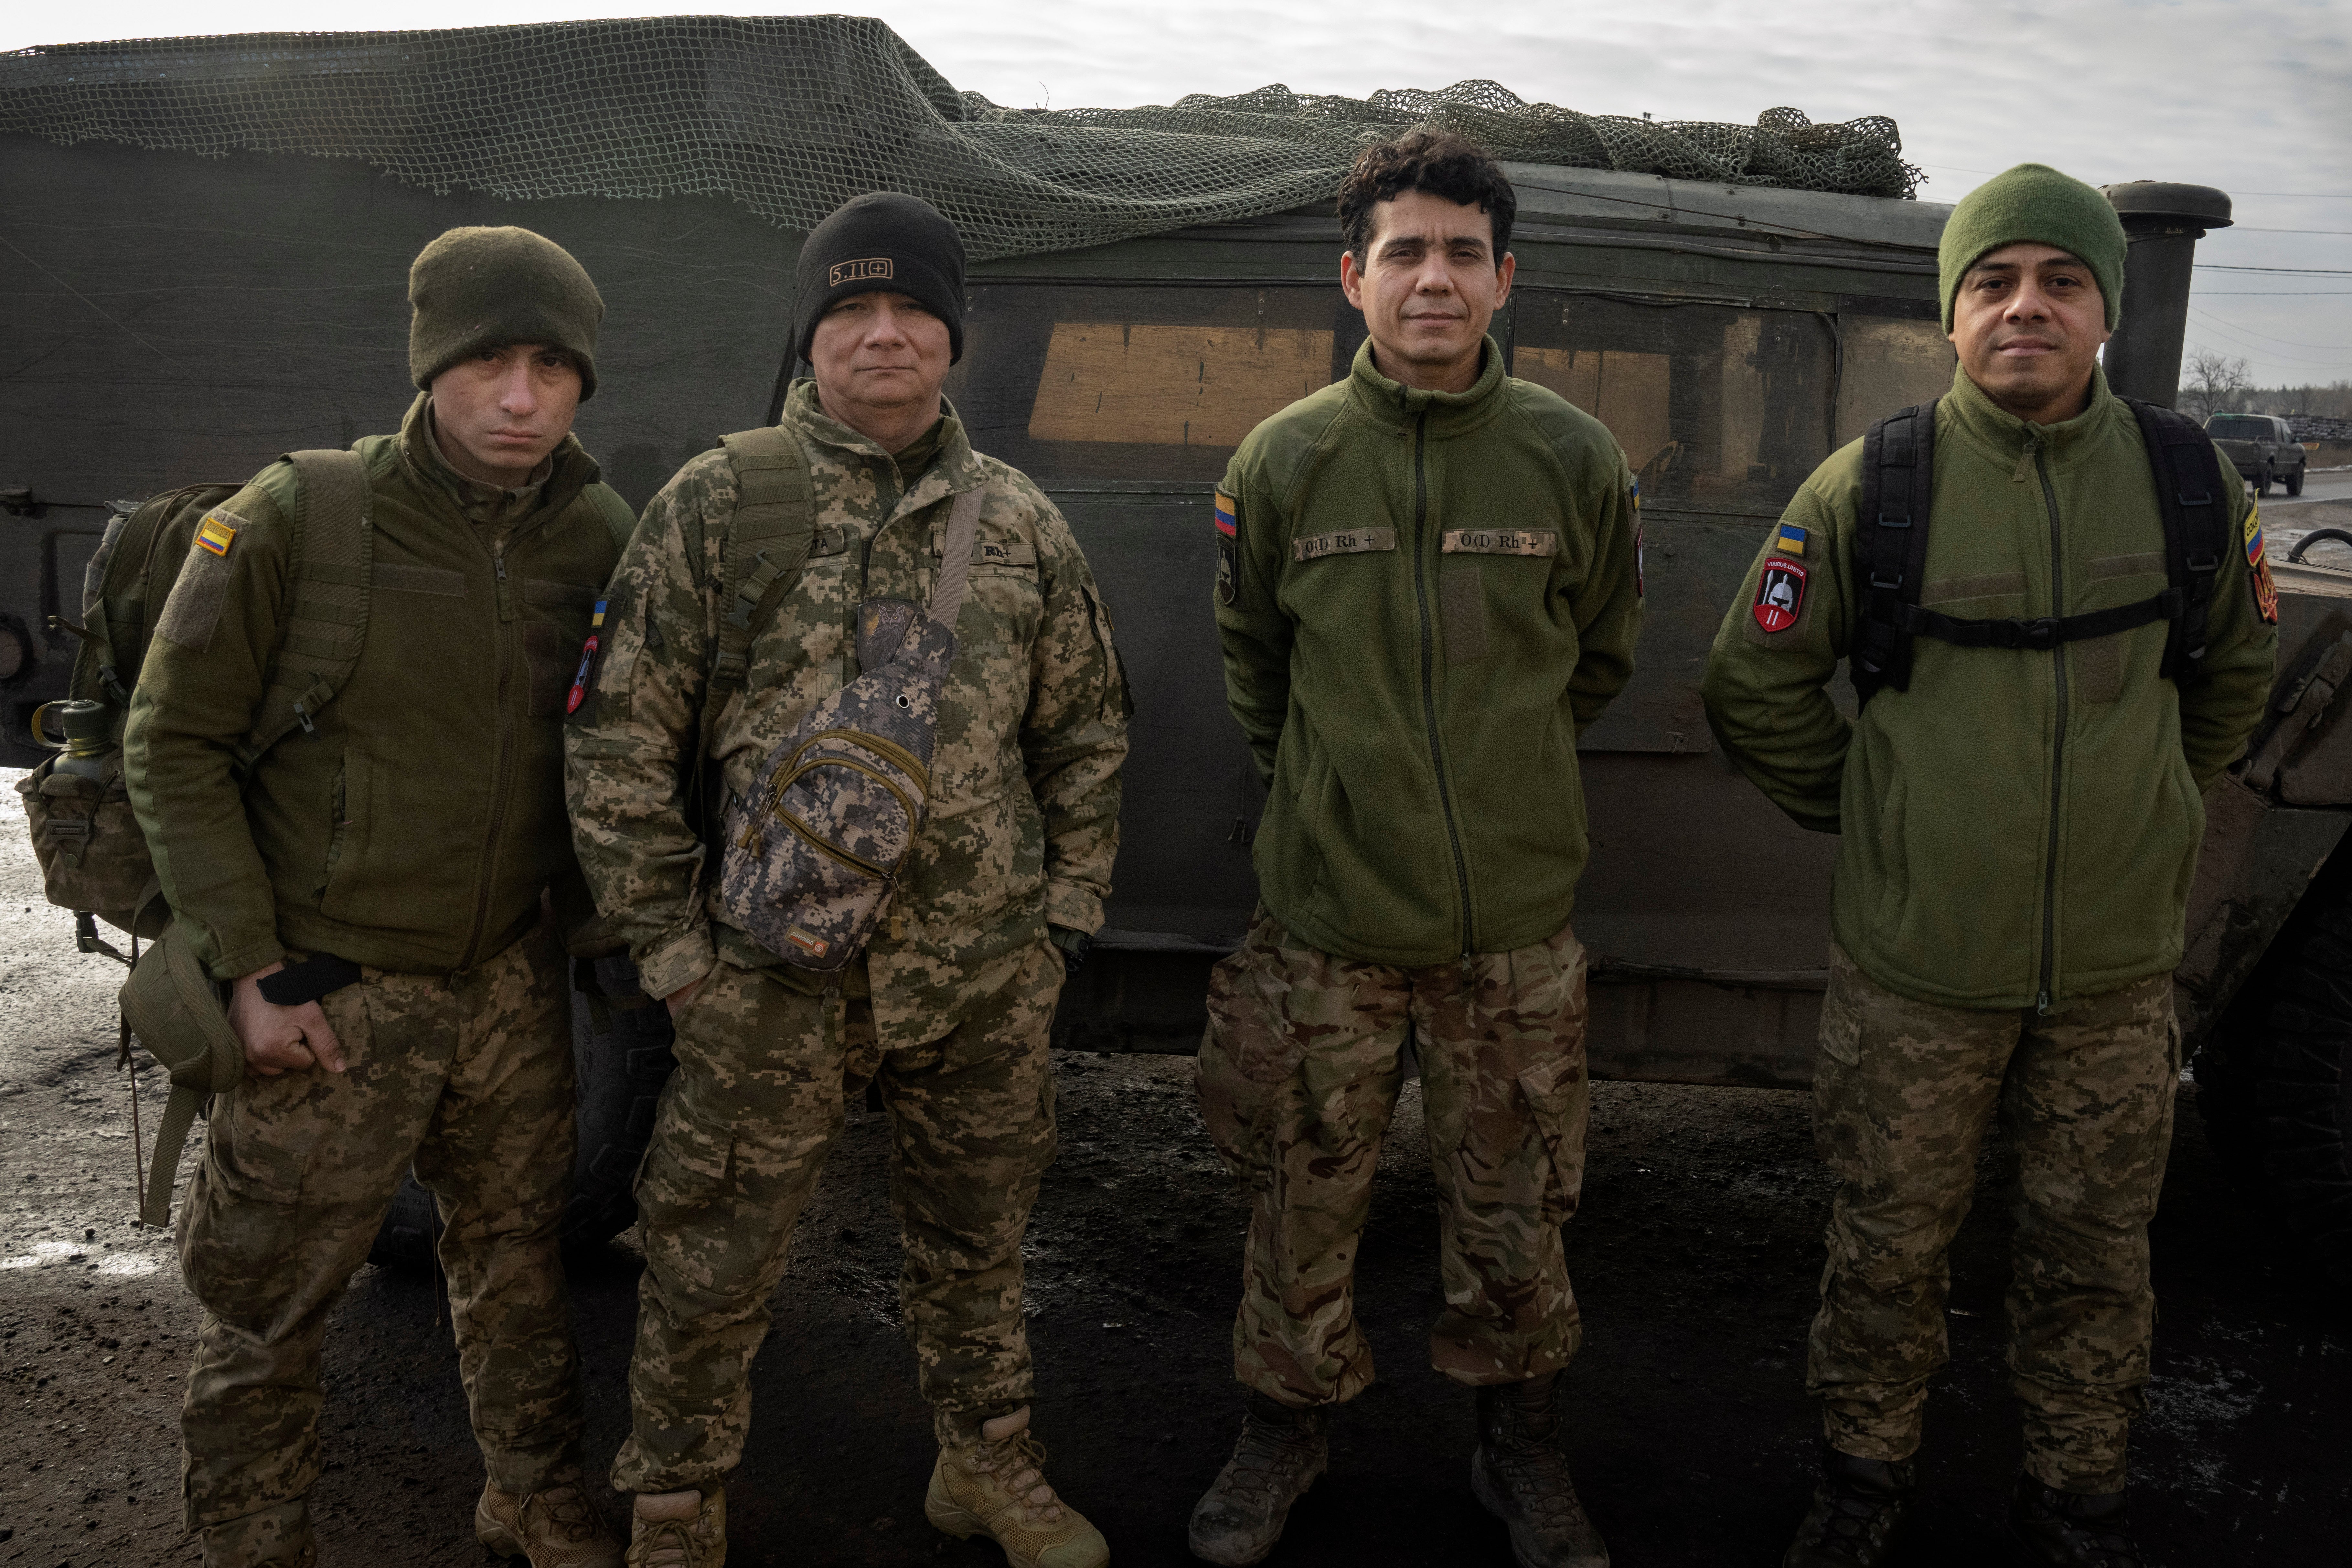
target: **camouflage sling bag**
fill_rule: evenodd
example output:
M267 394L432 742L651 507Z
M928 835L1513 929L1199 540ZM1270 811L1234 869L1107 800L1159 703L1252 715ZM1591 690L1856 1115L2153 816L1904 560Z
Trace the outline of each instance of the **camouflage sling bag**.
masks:
M957 648L953 626L963 598L985 489L958 493L951 509L938 580L929 610L904 600L870 599L858 607L857 656L863 674L818 704L764 760L749 794L730 801L719 846L719 902L727 918L793 968L837 972L862 952L895 888L896 875L925 821L942 690Z

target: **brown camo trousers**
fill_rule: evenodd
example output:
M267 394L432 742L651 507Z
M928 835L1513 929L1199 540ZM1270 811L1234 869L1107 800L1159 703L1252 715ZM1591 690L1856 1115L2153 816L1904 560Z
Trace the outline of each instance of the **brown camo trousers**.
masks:
M1839 1184L1827 1235L1828 1258L1810 1342L1808 1386L1823 1403L1825 1436L1837 1451L1889 1461L1908 1458L1920 1445L1927 1383L1949 1359L1945 1318L1949 1284L1948 1248L1972 1205L1978 1155L1988 1124L1998 1114L2018 1154L2020 1181L2006 1315L2011 1384L2022 1408L2026 1469L2049 1487L2096 1495L2124 1489L2128 1421L2143 1412L2155 1310L2147 1239L2168 1153L2181 1058L2168 973L2063 1005L2044 1018L2028 1010L1964 1010L1916 1001L1880 987L1834 949L1814 1084L1816 1142Z
M1345 959L1303 945L1261 909L1244 947L1213 969L1198 1088L1209 1133L1253 1198L1234 1342L1235 1375L1245 1386L1294 1407L1346 1402L1374 1382L1372 1353L1352 1314L1353 1268L1380 1150L1403 1080L1401 1053L1409 1037L1421 1062L1430 1155L1440 1198L1444 1306L1430 1333L1431 1365L1459 1383L1478 1385L1524 1381L1565 1367L1580 1343L1580 1323L1564 1258L1561 1228L1578 1205L1589 1108L1584 952L1567 927L1541 944L1411 970Z
M185 1283L205 1309L182 1411L184 1522L205 1531L207 1565L306 1562L310 1535L305 1499L319 1475L320 1361L327 1313L369 1251L392 1197L410 1168L436 1197L460 1374L490 1480L504 1490L530 1491L577 1462L583 1420L571 1308L556 1237L575 1155L574 1067L563 953L545 925L455 978L363 969L362 978L320 1003L347 1055L347 1071L250 1076L212 1105L204 1161L190 1183L176 1226Z
M904 1247L900 1305L941 1443L1029 1401L1034 1385L1023 1312L1022 1238L1055 1140L1049 1031L1065 970L1059 951L1042 940L1001 959L982 979L985 999L940 1039L918 1048L879 1049L866 1002L805 994L760 973L719 962L677 1019L677 1069L665 1089L636 1189L646 1262L630 1379L633 1428L613 1464L612 1485L624 1492L661 1492L721 1484L740 1462L751 1416L750 1366L765 1336L793 1231L844 1124L845 1098L876 1079L892 1129L890 1194Z

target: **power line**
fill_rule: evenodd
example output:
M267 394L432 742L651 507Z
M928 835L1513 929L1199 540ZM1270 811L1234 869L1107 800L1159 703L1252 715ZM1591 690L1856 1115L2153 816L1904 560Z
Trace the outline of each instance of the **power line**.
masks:
M2193 266L2198 269L2221 270L2238 272L2344 276L2352 276L2352 269L2341 268L2286 268L2197 263Z
M2305 235L2321 235L2352 237L2352 230L2331 230L2276 227L2255 226L2238 225L2234 226L2242 232L2259 232Z
M2265 299L2315 297L2340 297L2352 296L2352 290L2236 291L2198 290L2198 298L2237 297Z
M2269 337L2240 323L2231 322L2205 311L2196 310L2191 306L2191 312L2208 321L2236 328L2240 331L2289 347L2313 348L2327 352L2352 352L2352 345L2330 345L2308 343L2298 340L2282 340Z

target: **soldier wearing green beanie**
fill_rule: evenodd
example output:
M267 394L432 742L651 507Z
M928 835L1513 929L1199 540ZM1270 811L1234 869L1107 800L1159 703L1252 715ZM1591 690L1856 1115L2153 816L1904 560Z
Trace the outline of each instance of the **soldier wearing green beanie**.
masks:
M1827 1439L1823 1475L1783 1568L1873 1568L1889 1562L1910 1494L1928 1383L1947 1360L1948 1252L1975 1193L1975 1160L1996 1116L2016 1151L2021 1181L2006 1316L2025 1451L2005 1528L2017 1563L2137 1568L2125 1509L2126 1431L2142 1408L2155 1315L2147 1232L2163 1179L2180 1066L2171 994L2209 788L2241 753L2272 684L2277 611L2257 517L2230 467L2188 420L2114 396L2098 365L2121 306L2126 234L2099 192L2048 167L2024 163L1961 200L1940 240L1943 321L1959 361L1948 393L1931 405L1895 413L1822 464L1796 494L1718 631L1703 689L1713 730L1739 768L1801 826L1842 835L1832 882L1831 964L1814 1081L1816 1137L1838 1184L1807 1368ZM1862 707L1845 719L1826 687L1847 657Z
M160 617L126 721L126 780L181 942L206 978L228 989L227 1020L247 1070L215 1104L178 1222L183 1277L205 1310L183 1404L184 1519L209 1568L307 1568L317 1561L307 1497L319 1471L321 1351L329 1312L411 1169L437 1202L459 1368L488 1475L474 1521L483 1543L545 1568L620 1568L624 1549L582 1486L579 1371L558 1238L577 1137L564 926L592 918L563 802L562 719L594 607L633 520L570 432L576 404L593 390L601 299L579 263L549 239L510 227L455 229L428 244L411 271L411 366L419 390L399 431L271 465L206 517ZM257 714L298 689L300 731L246 755Z

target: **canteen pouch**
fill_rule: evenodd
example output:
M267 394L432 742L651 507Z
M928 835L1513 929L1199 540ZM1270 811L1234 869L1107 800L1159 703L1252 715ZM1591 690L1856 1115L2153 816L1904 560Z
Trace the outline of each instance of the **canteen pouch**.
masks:
M904 601L875 600L859 606L859 655L882 660L816 706L763 761L749 792L730 799L724 817L718 892L720 914L790 966L821 973L839 971L862 953L894 890L898 872L925 820L940 701L957 647L952 626L962 598L983 490L959 494L950 515L940 576L928 617Z
M229 1022L219 989L191 949L183 923L175 920L138 959L118 998L124 1020L152 1057L166 1069L173 1086L152 1159L140 1214L142 1223L159 1227L167 1223L174 1177L186 1135L204 1100L232 1090L245 1075L245 1052Z
M107 755L100 777L59 771L58 757L49 757L17 781L47 900L53 905L98 916L128 931L154 877L151 856L132 810L122 777L122 755L119 748Z

